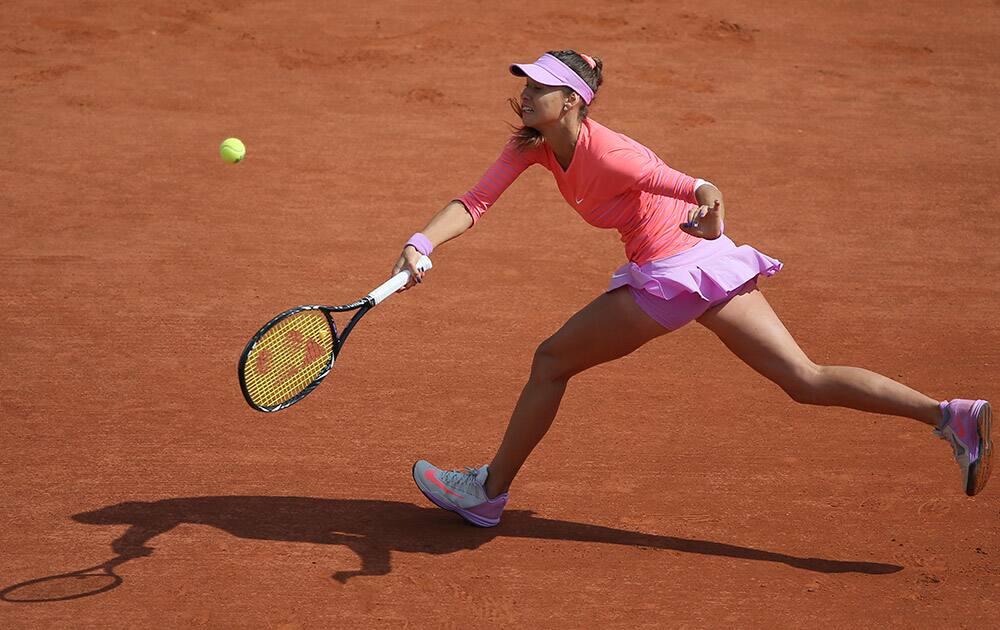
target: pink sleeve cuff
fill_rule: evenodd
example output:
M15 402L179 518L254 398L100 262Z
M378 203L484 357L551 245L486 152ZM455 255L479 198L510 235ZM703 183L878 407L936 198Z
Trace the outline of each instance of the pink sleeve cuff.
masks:
M485 203L477 203L473 191L469 191L463 195L452 200L462 204L472 219L474 226L479 220L488 208L490 206Z
M429 239L423 234L418 232L411 236L404 247L407 246L413 246L420 254L427 256L433 251L433 245Z

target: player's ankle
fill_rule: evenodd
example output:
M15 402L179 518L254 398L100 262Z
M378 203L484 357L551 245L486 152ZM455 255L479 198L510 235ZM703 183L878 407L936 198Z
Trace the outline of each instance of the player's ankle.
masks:
M492 501L494 500L503 493L502 491L498 492L494 492L486 491L486 497L488 501Z
M484 485L484 489L487 499L491 500L504 493L507 489L502 488L497 484L491 484L488 477Z

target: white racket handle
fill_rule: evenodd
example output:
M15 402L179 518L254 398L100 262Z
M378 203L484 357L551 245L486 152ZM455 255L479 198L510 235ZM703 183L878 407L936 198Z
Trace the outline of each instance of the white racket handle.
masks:
M403 270L370 292L367 297L371 298L376 305L380 303L404 286L409 281L411 273L407 270ZM426 271L432 268L431 260L426 256L421 256L416 266L419 271Z

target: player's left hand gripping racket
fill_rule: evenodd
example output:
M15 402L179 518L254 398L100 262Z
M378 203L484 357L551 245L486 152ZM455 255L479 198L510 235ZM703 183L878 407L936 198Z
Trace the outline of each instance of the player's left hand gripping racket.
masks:
M306 396L327 376L352 329L366 313L405 285L410 277L409 271L404 270L373 290L363 298L355 302L340 306L303 305L279 314L261 328L248 343L239 359L238 378L245 398L253 409L265 412L274 412L291 406ZM331 313L354 311L358 311L339 335ZM421 271L429 270L432 266L430 259L423 255L416 266Z

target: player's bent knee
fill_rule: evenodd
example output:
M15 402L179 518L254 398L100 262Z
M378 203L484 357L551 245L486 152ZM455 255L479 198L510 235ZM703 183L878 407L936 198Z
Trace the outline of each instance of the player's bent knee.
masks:
M554 338L550 337L539 345L534 354L531 371L531 380L549 382L567 380L577 372L572 369L571 364L557 347Z
M822 379L822 367L814 364L808 364L794 367L787 372L780 378L776 380L778 385L787 393L792 400L800 404L817 405L823 403Z

